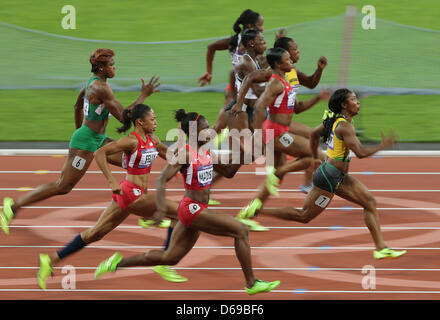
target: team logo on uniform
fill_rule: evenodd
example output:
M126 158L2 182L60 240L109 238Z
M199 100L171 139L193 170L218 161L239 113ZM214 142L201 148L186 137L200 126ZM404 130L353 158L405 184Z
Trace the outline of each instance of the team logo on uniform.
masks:
M141 191L140 189L135 188L134 187L133 192L135 196L140 196L142 192Z
M189 210L191 214L195 214L196 212L200 210L200 206L198 204L194 203L190 204L189 205Z

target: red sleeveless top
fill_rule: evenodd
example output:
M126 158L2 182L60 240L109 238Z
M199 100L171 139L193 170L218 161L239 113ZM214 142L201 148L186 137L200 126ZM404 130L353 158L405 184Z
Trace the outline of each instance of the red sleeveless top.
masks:
M126 169L128 174L137 175L141 175L145 174L150 173L153 161L154 161L158 154L155 144L148 134L146 135L147 141L143 141L141 137L134 131L130 134L132 134L136 137L138 141L138 145L136 151L131 154L123 154L123 161L122 166Z
M212 182L213 170L212 157L208 151L204 150L203 151L202 155L192 149L188 144L186 147L190 152L191 157L191 161L189 165L181 172L184 182L184 186L186 190L199 190L204 189L210 187Z
M282 113L285 114L293 113L294 109L296 93L294 88L287 82L283 79L277 75L273 74L269 79L276 78L282 81L284 88L283 92L279 95L277 97L269 107L269 113L272 114Z

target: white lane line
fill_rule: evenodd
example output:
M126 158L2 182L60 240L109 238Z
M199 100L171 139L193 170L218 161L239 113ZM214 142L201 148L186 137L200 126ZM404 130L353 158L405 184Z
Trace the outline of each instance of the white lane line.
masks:
M266 226L267 228L272 229L280 229L293 230L297 229L312 230L330 230L334 231L345 230L368 230L368 227L346 227L340 226L334 225L336 226L320 227L293 227L285 226L281 227L271 226ZM69 225L48 225L42 226L34 225L12 225L8 228L92 228L94 225L82 225L84 226L76 225L75 226ZM440 227L404 227L406 226L398 227L393 227L381 226L381 229L386 230L440 230ZM140 226L118 226L114 229L147 229Z
M272 250L277 249L290 250L303 249L308 250L313 249L325 251L336 250L374 250L376 247L357 247L353 246L351 247L337 246L324 245L320 246L304 246L306 247L298 246L278 246L280 247L264 246L261 247L257 246L251 246L251 249L265 249ZM133 246L127 245L125 246L89 246L83 247L86 249L163 249L163 246ZM64 246L46 246L4 245L0 245L0 248L8 249L11 248L64 248ZM394 250L440 250L440 247L393 247ZM231 246L194 246L193 249L235 249L235 247Z
M311 267L296 268L292 267L277 267L265 268L253 267L253 270L268 271L310 271L314 272L319 271L363 271L363 268L336 268L311 266ZM180 270L211 270L236 271L241 271L242 269L238 267L225 268L221 267L174 267L171 269ZM398 268L375 268L376 271L415 271L436 272L440 271L440 269L436 269ZM39 267L0 267L0 270L35 270L39 269ZM151 270L151 267L134 267L130 268L118 268L118 270ZM96 267L74 267L75 269L80 270L96 270ZM65 267L54 267L52 268L61 270Z
M67 292L71 293L82 292L141 292L164 293L234 293L244 293L246 290L195 290L197 289L189 290L166 290L144 289L73 289L75 290L67 289L48 289L44 290L38 289L0 289L0 292L43 292L41 293L50 292ZM289 290L272 290L271 293L290 293L295 294L318 293L349 293L378 294L440 294L440 291L388 291L366 290L361 291L339 290L318 290L296 289Z
M352 175L440 175L440 172L386 172L366 171L362 171L358 172L354 171L349 173ZM0 171L0 174L43 174L41 173L48 174L59 174L62 172L60 171L47 170L41 169L43 170L33 170L35 171L27 170L4 170ZM261 172L251 171L240 171L235 174L242 175L261 175ZM91 170L86 172L90 174L102 174L102 171L95 171ZM126 174L126 171L112 171L113 174ZM294 175L303 175L303 172L291 172L287 174ZM160 174L162 171L151 171L150 174Z
M34 209L104 209L107 207L101 206L25 206L21 208ZM417 210L424 211L431 211L440 210L440 208L430 207L432 208L413 208L391 207L380 207L376 210L391 211L413 211ZM330 207L325 210L336 210L347 211L358 210L362 212L363 208L348 207L344 206L345 207ZM226 210L239 210L243 207L219 207L215 206L213 207L209 207L209 209ZM277 209L274 207L267 207L267 209ZM297 209L301 209L301 207L297 207ZM4 208L1 205L0 208Z
M440 192L440 189L369 189L369 191L374 192ZM259 189L242 189L244 188L236 189L231 189L227 188L223 189L216 189L214 188L210 191L219 192L257 192ZM0 191L29 191L34 190L37 188L27 187L19 187L17 188L0 188ZM111 191L111 189L107 188L75 188L71 191ZM279 189L278 192L301 192L301 189ZM167 188L166 191L178 191L182 192L186 189L180 188ZM158 189L152 188L148 191L155 191Z

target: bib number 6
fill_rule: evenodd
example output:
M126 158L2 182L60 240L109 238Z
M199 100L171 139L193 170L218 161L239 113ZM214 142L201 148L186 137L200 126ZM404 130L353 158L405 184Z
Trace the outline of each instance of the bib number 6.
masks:
M84 167L86 163L86 160L84 158L77 156L76 155L72 162L72 166L76 169L78 170L82 170Z

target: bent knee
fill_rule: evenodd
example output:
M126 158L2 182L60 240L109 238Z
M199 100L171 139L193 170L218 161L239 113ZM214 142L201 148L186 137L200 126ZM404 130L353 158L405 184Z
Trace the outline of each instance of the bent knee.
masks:
M371 210L375 210L377 203L374 197L370 194L364 201L363 207L366 209Z
M61 181L58 181L56 185L56 188L57 194L61 195L66 194L71 192L75 185L76 184L70 183L65 183Z

